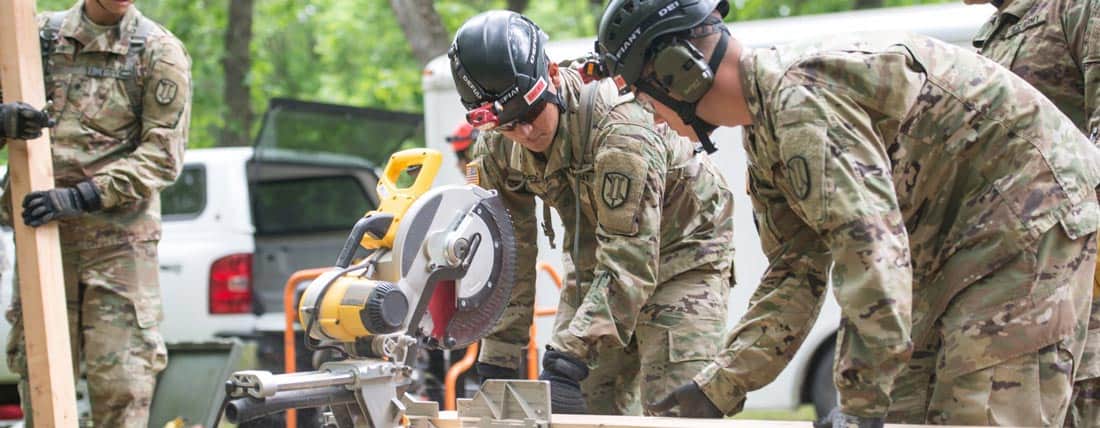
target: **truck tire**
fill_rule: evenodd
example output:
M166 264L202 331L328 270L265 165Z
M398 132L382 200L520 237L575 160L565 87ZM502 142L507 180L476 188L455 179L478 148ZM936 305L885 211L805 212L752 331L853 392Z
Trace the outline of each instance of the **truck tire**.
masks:
M818 419L828 415L832 408L836 406L838 394L833 381L833 375L832 371L835 351L835 346L831 346L818 356L813 364L810 393L812 402Z

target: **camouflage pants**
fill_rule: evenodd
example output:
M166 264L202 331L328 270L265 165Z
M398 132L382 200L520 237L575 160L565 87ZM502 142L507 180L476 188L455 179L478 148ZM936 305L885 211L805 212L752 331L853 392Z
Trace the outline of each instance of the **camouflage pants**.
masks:
M75 373L79 374L81 360L88 385L93 421L96 427L146 427L157 374L165 367L167 360L165 345L157 327L161 312L158 281L157 242L151 241L83 251L66 251L62 253L70 339ZM12 326L7 347L8 366L21 377L19 389L28 426L32 426L30 397L26 380L27 371L21 307L16 284L13 303L6 315Z
M935 324L939 338L926 344L918 344L908 365L895 381L887 420L894 423L968 425L1053 426L1062 424L1070 404L1075 370L1083 350L1089 307L1082 303L1090 300L1096 253L1096 239L1094 234L1072 241L1058 226L1041 237L1036 251L1024 253L1008 264L969 286L953 298L947 309ZM1016 324L1032 324L1031 320L994 318L990 320L974 315L992 313L987 309L1025 305L1040 307L1053 297L1075 303L1045 312L1047 318L1067 317L1076 324L1072 331L1053 338L1038 337L1013 331L1010 327ZM1016 347L1022 352L988 364L987 346L990 341L1024 341Z
M641 310L633 339L626 348L598 345L589 364L591 374L580 384L591 414L641 415L641 399L648 403L662 398L677 387L689 382L716 355L723 340L728 306L727 298L730 285L730 270L728 261L704 265L676 276L660 284ZM575 302L579 302L582 290L569 283L563 289L555 321L555 331L566 330L576 310Z
M1074 388L1074 398L1067 416L1065 426L1069 428L1100 428L1100 275L1094 276L1092 310L1090 315L1089 330L1080 368L1077 372ZM1100 274L1100 262L1098 261L1096 273Z
M1093 379L1079 380L1074 384L1073 399L1064 425L1069 428L1100 427L1100 378L1091 378Z

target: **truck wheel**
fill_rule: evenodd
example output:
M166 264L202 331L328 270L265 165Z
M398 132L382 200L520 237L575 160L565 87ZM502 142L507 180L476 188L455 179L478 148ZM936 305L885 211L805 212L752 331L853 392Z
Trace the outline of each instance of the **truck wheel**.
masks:
M811 399L818 419L827 415L837 403L837 392L833 380L832 371L835 351L834 347L830 347L818 357L814 363L813 368L811 384Z

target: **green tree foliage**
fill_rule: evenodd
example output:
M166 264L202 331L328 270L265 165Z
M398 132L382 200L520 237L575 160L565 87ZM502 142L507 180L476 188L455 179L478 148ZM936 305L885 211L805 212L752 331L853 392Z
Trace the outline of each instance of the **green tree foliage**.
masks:
M251 49L252 67L249 76L253 109L258 113L265 112L269 98L282 97L413 112L422 111L421 71L386 0L263 0L256 2ZM164 25L185 43L193 60L194 100L190 147L214 146L227 109L222 105L224 78L221 63L225 53L223 40L228 12L228 0L159 0L136 2L143 13ZM542 0L528 2L525 12L555 40L594 36L602 6L591 0ZM851 9L859 0L732 0L731 21L831 12ZM506 0L436 0L435 7L451 35L467 18L486 10L507 8ZM57 10L71 7L73 0L37 0L38 10ZM882 0L884 7L958 0Z

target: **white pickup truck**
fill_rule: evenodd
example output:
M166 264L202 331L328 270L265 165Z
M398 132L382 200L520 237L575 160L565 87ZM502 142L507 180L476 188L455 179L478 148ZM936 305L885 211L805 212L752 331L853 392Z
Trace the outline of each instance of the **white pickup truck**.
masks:
M283 289L288 277L297 270L332 265L354 222L377 205L375 165L364 158L385 160L389 154L417 140L422 119L420 115L278 99L272 101L255 147L195 149L187 151L184 168L176 184L162 191L163 235L159 245L160 280L165 318L160 328L167 342L193 342L228 336L258 339L260 366L282 371ZM2 243L6 257L0 285L0 307L6 308L11 301L12 231L4 229ZM14 388L15 377L0 357L0 404L19 403ZM0 338L6 338L11 325L0 318ZM301 352L303 363L308 364L309 353ZM320 148L342 154L317 153Z

